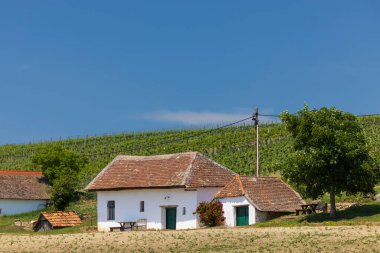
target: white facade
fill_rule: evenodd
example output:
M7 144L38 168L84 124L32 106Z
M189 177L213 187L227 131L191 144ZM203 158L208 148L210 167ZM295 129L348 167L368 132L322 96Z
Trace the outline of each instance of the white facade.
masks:
M176 229L189 229L199 227L195 212L199 203L203 201L212 201L214 194L221 188L200 188L196 190L186 190L182 188L177 189L142 189L132 190L110 191L101 191L97 192L98 225L98 231L109 231L109 227L116 227L120 226L118 222L129 221L135 221L139 219L147 219L147 229L166 229L166 207L176 207ZM115 201L115 220L108 220L107 214L108 210L107 205L108 201ZM144 212L140 212L140 201L144 201Z
M8 199L0 199L0 215L9 215L22 213L42 209L46 206L46 200L28 200Z
M223 208L225 219L226 217L225 224L228 226L236 226L236 207L247 206L248 206L248 215L249 225L255 224L256 222L256 217L259 211L258 211L246 197L242 196L238 197L234 197L224 198L217 199L223 204Z

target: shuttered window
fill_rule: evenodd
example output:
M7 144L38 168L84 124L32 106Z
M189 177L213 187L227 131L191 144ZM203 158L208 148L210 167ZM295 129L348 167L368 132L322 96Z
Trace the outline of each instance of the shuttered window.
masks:
M107 204L107 219L110 220L115 220L115 201L108 201Z

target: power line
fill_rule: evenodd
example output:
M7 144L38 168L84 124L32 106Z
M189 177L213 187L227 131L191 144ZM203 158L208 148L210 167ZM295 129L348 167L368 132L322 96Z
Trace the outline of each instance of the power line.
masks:
M146 150L148 150L156 147L162 145L178 142L185 140L188 140L192 138L208 134L214 131L217 131L243 122L253 118L253 116L250 116L243 119L224 125L219 127L213 128L203 131L190 135L182 137L165 140L155 144L147 145L137 145L133 147L131 151ZM22 154L18 153L20 154L12 154L0 155L0 158L12 156L10 157L18 157L20 158L25 157L29 157L30 155L31 154L24 155L26 154ZM362 121L358 124L365 125L380 125L380 122L372 121ZM97 153L100 155L109 155L113 154L118 153L118 151L115 151L111 152L103 152ZM280 115L272 114L259 114L259 116L274 117L280 117ZM366 115L356 115L360 117L369 116L380 116L380 114L368 114ZM94 154L83 154L90 156ZM32 152L36 151L37 150L32 150Z
M195 134L188 136L180 138L178 138L161 142L154 145L150 145L148 148L148 149L165 144L181 141L204 135L214 131L220 130L237 124L241 123L245 121L253 118L253 116L252 116L245 118L219 127L210 129L206 131ZM141 149L140 146L139 148Z

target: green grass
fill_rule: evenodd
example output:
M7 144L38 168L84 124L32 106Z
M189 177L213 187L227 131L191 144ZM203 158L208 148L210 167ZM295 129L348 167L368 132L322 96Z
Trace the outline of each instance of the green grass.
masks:
M305 226L340 226L345 225L349 226L362 225L380 225L380 202L371 202L360 204L338 212L338 219L331 219L328 214L321 213L309 215L303 215L297 216L293 214L291 215L283 216L264 222L253 225L256 227L282 227ZM72 204L67 210L74 210L79 214L88 213L90 218L86 220L79 226L37 233L40 234L57 234L80 233L88 231L93 231L97 221L96 210L96 202L92 201L81 201ZM40 211L30 212L16 215L0 216L0 233L25 234L38 234L35 232L18 227L13 224L16 219L20 219L22 221L28 221L35 220L38 218Z
M308 215L303 215L297 216L293 214L293 215L284 216L273 219L266 222L260 223L254 226L261 227L274 227L291 226L325 226L358 225L380 225L380 202L372 202L368 203L356 205L341 211L338 211L338 215L337 219L331 219L328 213L320 213Z
M71 233L75 233L84 232L87 228L96 226L97 219L96 210L96 205L95 201L79 201L71 204L66 210L73 210L80 214L87 214L88 218L79 226L65 228L43 232L39 232L39 234L54 234ZM14 233L29 234L36 233L31 230L25 229L14 225L14 220L19 220L24 222L28 222L37 220L41 211L53 211L49 208L47 209L13 215L8 215L0 216L0 233Z

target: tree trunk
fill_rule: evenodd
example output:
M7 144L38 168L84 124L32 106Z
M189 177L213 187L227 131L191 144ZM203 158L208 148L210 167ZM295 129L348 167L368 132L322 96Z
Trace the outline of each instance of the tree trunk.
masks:
M334 186L331 186L330 189L330 217L332 218L336 218L336 213L335 196L335 191Z

